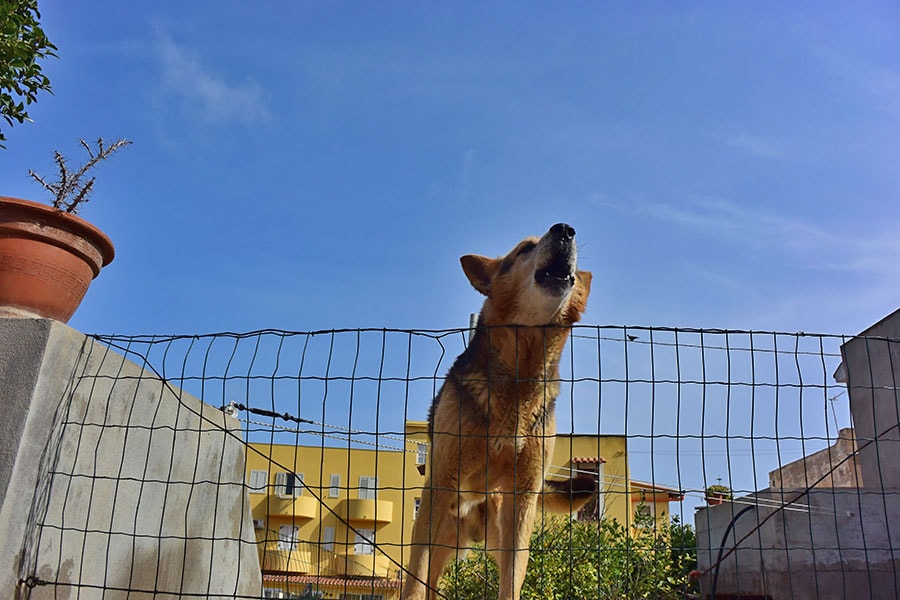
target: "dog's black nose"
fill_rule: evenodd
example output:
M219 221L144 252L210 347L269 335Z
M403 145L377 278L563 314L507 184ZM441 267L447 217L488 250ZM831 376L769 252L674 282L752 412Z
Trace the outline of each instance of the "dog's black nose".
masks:
M550 228L550 233L554 236L558 238L565 239L570 239L574 238L575 234L574 228L569 225L565 223L557 223Z

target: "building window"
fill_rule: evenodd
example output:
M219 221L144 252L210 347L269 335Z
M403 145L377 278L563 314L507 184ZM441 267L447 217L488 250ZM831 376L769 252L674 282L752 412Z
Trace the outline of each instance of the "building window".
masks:
M327 551L333 551L334 549L335 527L324 527L322 531L322 548Z
M603 519L606 509L604 491L598 491L598 493L592 496L582 508L577 513L574 518L579 521L595 522ZM573 473L584 474L592 474L596 472L597 481L599 490L607 489L612 484L604 480L604 467L602 461L594 465L586 465L582 464L576 465L577 469Z
M298 540L298 527L289 525L283 525L279 527L279 540L277 546L277 550L294 550L297 548Z
M283 598L283 591L279 589L275 588L263 588L263 598L270 599L278 599Z
M356 531L354 551L356 555L370 555L374 554L374 530L370 529L360 529Z
M334 498L338 498L340 494L341 477L340 474L332 474L330 477L330 482L329 497Z
M424 443L417 444L416 461L416 465L422 465L426 464L428 446Z
M359 482L358 499L367 499L376 500L377 478L373 477L361 476Z
M303 481L303 474L280 472L276 474L276 483L275 481L276 494L280 497L298 497L302 495Z
M414 507L413 516L414 520L417 516L421 505L421 498L415 498L414 501Z
M268 481L268 472L261 470L251 470L248 481L248 491L251 493L265 493Z

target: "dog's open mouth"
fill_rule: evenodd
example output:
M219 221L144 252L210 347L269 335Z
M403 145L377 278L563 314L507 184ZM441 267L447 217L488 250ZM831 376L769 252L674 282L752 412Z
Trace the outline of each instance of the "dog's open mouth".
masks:
M540 287L546 291L559 296L566 294L575 285L575 268L577 252L574 241L575 231L572 227L564 223L557 223L541 238L535 251L537 264L534 275L535 281Z
M575 281L574 269L567 252L553 256L550 262L538 269L535 274L535 280L540 286L558 289L574 285Z

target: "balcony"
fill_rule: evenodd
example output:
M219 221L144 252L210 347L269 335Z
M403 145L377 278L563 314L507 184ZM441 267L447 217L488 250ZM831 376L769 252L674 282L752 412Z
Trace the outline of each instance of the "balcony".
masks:
M319 503L316 499L309 497L300 497L294 498L288 497L284 498L273 495L267 497L266 508L266 512L271 517L291 517L301 519L312 519L319 517Z
M394 505L392 501L367 499L346 499L340 505L339 514L349 521L385 524L392 522Z
M291 550L278 550L271 546L260 551L260 565L262 570L268 572L305 574L314 572L312 560L312 551L308 548L303 548Z

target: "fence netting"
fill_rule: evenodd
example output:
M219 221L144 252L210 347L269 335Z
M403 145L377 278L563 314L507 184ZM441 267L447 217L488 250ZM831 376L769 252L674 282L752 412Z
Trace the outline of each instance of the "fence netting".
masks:
M457 461L457 456L433 456L428 431L429 408L452 364L469 343L471 330L348 329L304 332L274 330L203 335L93 336L72 371L38 470L40 493L32 499L20 581L22 597L117 598L203 597L397 599L407 577L413 527L434 460ZM542 467L549 481L592 480L592 498L568 515L537 510L522 598L765 598L900 597L897 547L900 507L895 484L900 420L893 365L898 356L897 340L798 333L580 325L573 327L559 366L555 449ZM460 551L439 582L436 598L496 598L501 573L482 541ZM866 370L856 368L842 347L852 340L861 348Z

